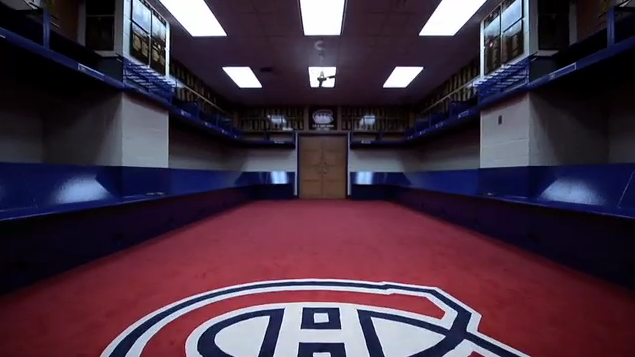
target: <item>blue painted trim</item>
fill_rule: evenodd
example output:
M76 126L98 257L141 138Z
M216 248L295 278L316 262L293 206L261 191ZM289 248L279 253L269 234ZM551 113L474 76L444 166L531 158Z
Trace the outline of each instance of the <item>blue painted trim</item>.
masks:
M46 6L42 11L43 11L43 28L42 26L43 32L43 47L48 49L50 46L51 21L51 15Z
M539 207L502 200L486 199L479 197L449 194L415 189L394 187L390 199L411 208L481 233L574 268L620 284L635 287L635 277L632 270L635 263L632 253L635 248L635 221L622 219L618 217L573 212L566 210Z
M605 165L571 166L558 166L554 167L542 166L462 170L400 173L374 172L354 172L350 174L352 194L359 194L359 198L377 194L369 186L384 191L394 188L404 188L479 198L551 209L630 219L635 219L635 164L609 164Z
M264 196L268 194L263 188L268 187L273 195L288 198L286 191L294 189L295 173L289 172L249 172L227 171L189 170L155 168L29 164L0 163L0 222L25 219L40 216L80 211L105 207L114 207L130 204L235 188L252 187Z
M67 68L78 71L99 80L116 89L122 90L125 86L121 82L111 78L93 69L88 70L89 68L61 54L46 48L35 42L18 35L1 27L0 28L0 39L5 40L13 45L24 49L35 54L51 60Z
M4 222L0 222L1 237L0 250L13 253L8 255L4 254L0 264L0 293L7 292L115 252L125 249L169 231L248 202L257 199L257 186L252 186L212 191L169 198L148 202L138 202L125 205L99 208ZM270 186L275 189L281 186Z
M555 261L618 283L635 287L635 274L633 276L635 241L635 164L601 165L553 167L525 167L404 173L374 172L358 172L350 174L353 184L352 199L393 201L517 246Z
M615 44L615 25L616 21L615 16L616 16L615 7L610 7L607 13L607 46L611 46Z

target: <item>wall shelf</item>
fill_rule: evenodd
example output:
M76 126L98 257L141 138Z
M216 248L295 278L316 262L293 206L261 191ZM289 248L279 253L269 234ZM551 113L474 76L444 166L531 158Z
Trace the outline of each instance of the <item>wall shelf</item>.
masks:
M145 67L128 60L120 58L105 58L77 44L73 46L74 51L70 51L68 55L60 53L38 42L34 29L40 26L4 5L0 5L0 18L9 17L13 19L10 23L12 30L30 34L27 38L6 28L0 27L0 41L5 43L0 45L7 48L18 48L36 56L80 74L86 78L91 78L113 89L141 96L169 110L171 117L175 117L201 131L217 138L221 137L228 142L246 146L295 148L295 141L286 141L274 140L255 143L244 138L242 132L218 118L210 120L187 103L175 101L175 85ZM99 70L94 67L102 67L106 70ZM105 60L108 65L100 66ZM42 34L41 27L38 34ZM119 68L121 74L116 73ZM79 51L81 55L76 56Z
M383 148L389 146L407 146L416 144L422 141L450 133L477 121L482 110L513 97L527 92L558 85L571 86L587 85L594 81L586 79L593 77L605 81L615 81L632 75L632 71L624 71L624 67L629 69L635 57L635 16L626 17L616 23L616 13L627 13L635 15L635 10L628 8L616 8L609 11L607 28L576 44L573 49L565 49L549 58L531 56L491 76L484 78L476 83L478 103L460 113L432 116L428 122L410 129L405 140L398 143L389 143L379 140L361 143L357 141L351 141L351 148Z
M394 147L416 144L424 140L449 132L475 120L482 110L513 96L538 89L556 82L563 78L570 78L593 66L632 51L635 46L635 33L629 33L635 26L633 22L634 16L627 17L616 23L616 13L632 13L633 9L623 8L609 10L606 29L586 40L596 45L589 49L577 51L587 56L577 59L572 54L567 55L567 48L547 61L547 65L541 67L533 66L539 58L532 56L496 74L477 83L478 104L459 113L455 113L431 122L426 126L419 126L411 129L404 140L397 141L387 140L351 140L351 147L377 148ZM27 38L5 28L0 28L0 41L5 42L93 79L115 89L139 95L167 108L173 116L189 123L203 132L227 139L230 142L246 146L295 148L295 141L283 140L272 140L254 141L245 139L245 133L220 121L206 120L192 110L191 106L174 101L174 88L161 77L129 61L121 60L122 79L116 75L118 64L111 59L108 65L103 65L101 56L83 51L73 46L74 51L66 51L67 56L39 43L34 30L38 25L27 19L15 20L10 21L11 29L15 31L26 28ZM5 18L12 13L21 18L20 14L1 6L0 11ZM598 39L603 36L607 36L603 48L597 49ZM585 41L581 41L577 48L583 48ZM544 73L544 68L551 68L551 72ZM55 34L52 38L63 37ZM563 66L563 62L572 62ZM60 38L59 43L65 42ZM545 62L544 58L539 60Z

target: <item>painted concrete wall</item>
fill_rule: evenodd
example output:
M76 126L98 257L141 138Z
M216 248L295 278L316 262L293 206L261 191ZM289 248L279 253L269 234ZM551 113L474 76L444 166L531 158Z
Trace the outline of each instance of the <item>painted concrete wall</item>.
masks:
M231 165L235 169L243 171L284 171L297 172L297 150L285 149L238 149L234 151Z
M45 162L63 164L122 166L122 149L121 94L115 93L107 96L103 93L85 93L82 96L57 106L50 106L43 114L45 158Z
M615 88L612 92L608 93L606 102L609 120L608 126L609 138L609 162L614 163L630 163L635 162L635 88L627 84L621 87Z
M84 96L70 101L65 105L50 108L44 117L44 129L45 161L51 163L86 165L100 165L150 167L168 167L168 112L138 98L118 93L107 95L99 93L89 97Z
M233 170L237 168L234 165L234 150L210 137L183 127L174 125L170 125L169 136L169 167L179 169L216 170Z
M480 131L478 127L470 130L462 132L425 143L418 151L418 170L428 171L449 170L474 169L479 168L480 164Z
M27 103L29 97L25 97L5 86L0 87L0 162L15 162L40 163L44 161L43 128L43 122L38 108Z
M417 152L413 150L385 149L375 149L373 150L350 150L349 155L349 171L366 171L389 172L394 172L415 171L419 168L418 161Z
M594 100L594 95L584 91L564 93L553 90L543 90L529 95L530 102L529 165L546 165L550 166L565 165L600 164L607 162L609 149L607 115L602 101Z
M545 89L513 99L483 112L481 116L481 167L496 167L538 165L569 165L635 162L635 104L634 100L635 91L626 83L620 87L609 89L603 93L591 92L584 88L566 93L552 89Z
M481 115L480 150L480 167L484 168L497 167L529 166L529 137L530 103L528 94L510 100L483 111Z
M123 131L122 135L122 165L127 166L154 167L160 167L167 168L169 161L169 115L167 110L158 107L146 101L133 96L123 95L122 102L121 118Z

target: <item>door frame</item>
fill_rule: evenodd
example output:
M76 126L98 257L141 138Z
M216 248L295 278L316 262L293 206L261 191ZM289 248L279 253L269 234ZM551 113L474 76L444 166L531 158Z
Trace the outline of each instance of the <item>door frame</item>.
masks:
M300 195L300 187L301 183L300 176L301 164L300 166L301 146L301 137L306 136L339 136L346 137L347 141L346 148L346 154L345 158L346 172L345 182L346 188L346 199L350 198L349 189L349 178L350 174L349 167L349 160L350 142L351 138L350 133L334 132L335 133L325 132L299 132L298 135L296 147L296 193L295 197L299 199Z

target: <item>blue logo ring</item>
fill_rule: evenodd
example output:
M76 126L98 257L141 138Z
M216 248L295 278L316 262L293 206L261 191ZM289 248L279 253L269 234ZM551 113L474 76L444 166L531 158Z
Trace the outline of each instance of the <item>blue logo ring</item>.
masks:
M268 281L241 285L210 291L183 299L153 312L136 322L119 335L102 353L100 357L139 357L148 341L164 326L177 318L197 309L218 301L239 296L270 292L322 290L368 293L387 295L392 293L425 297L438 301L457 313L449 329L436 327L435 330L446 336L444 343L433 353L429 349L424 356L440 356L453 349L462 341L467 340L502 357L527 357L527 355L513 349L478 332L479 314L441 290L437 288L394 283L382 283L348 280L310 279Z

